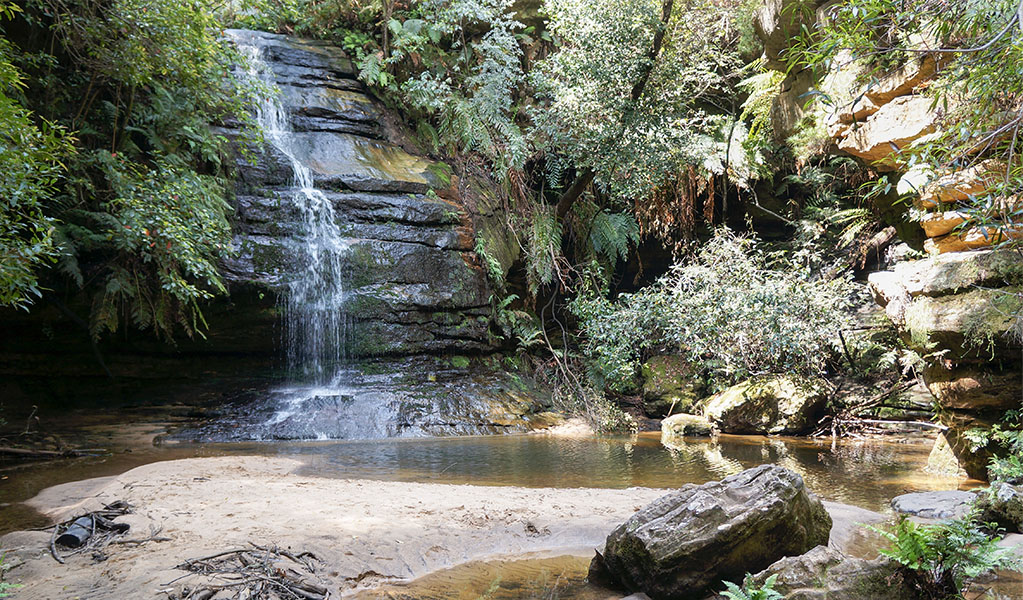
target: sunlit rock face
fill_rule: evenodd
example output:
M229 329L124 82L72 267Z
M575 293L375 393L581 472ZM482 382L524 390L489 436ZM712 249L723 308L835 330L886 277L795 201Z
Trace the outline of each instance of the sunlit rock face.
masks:
M825 401L830 388L827 382L818 378L801 378L793 376L764 376L751 379L726 389L708 400L703 408L704 415L722 432L740 434L796 434L804 432L816 423L819 411Z
M238 142L238 189L235 214L237 255L224 266L234 288L255 287L286 300L304 275L330 255L330 248L316 247L316 229L323 221L289 199L295 193L297 168L309 170L308 185L329 207L339 242L342 285L324 295L328 310L344 312L345 333L326 339L342 338L346 357L393 356L426 353L476 353L493 349L486 331L490 313L488 281L472 250L476 235L454 189L458 182L447 166L407 152L399 145L401 133L388 124L387 111L364 91L349 58L339 49L322 43L257 32L233 30L227 33L241 47L256 48L267 72L262 75L277 92L275 100L284 112L286 140L243 141L239 125L224 132ZM335 287L329 277L318 288Z
M972 477L985 478L989 454L985 451L976 451L965 435L970 429L991 427L1007 409L1018 408L1023 388L1019 365L1020 344L1017 315L1023 310L1023 297L1020 286L1023 276L1023 262L1014 250L983 250L968 252L953 252L897 264L892 270L870 274L869 283L875 298L910 347L922 355L940 355L940 360L931 360L921 373L928 389L941 409L940 414L943 424L949 427L944 436L963 468Z

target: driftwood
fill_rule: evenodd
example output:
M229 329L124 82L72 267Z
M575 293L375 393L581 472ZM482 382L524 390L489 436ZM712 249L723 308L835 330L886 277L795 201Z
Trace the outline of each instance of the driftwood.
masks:
M912 433L927 430L944 430L943 426L931 422L891 419L881 419L862 415L879 408L900 408L886 404L887 400L915 386L916 381L896 382L891 388L890 388L862 402L848 406L835 414L826 416L821 419L811 437L833 437L864 438L869 436L898 433ZM902 411L912 415L914 411Z
M0 458L18 459L22 460L43 459L47 460L99 455L108 452L102 449L83 449L70 446L61 437L54 433L44 431L37 413L37 407L33 406L32 411L27 419L24 430L9 437L0 438Z
M79 450L70 448L62 450L50 450L24 447L4 446L0 446L0 455L16 458L28 459L35 458L46 459L76 457L83 456Z
M255 600L329 600L334 597L325 585L316 580L316 565L319 561L315 555L309 552L294 553L274 546L262 546L250 543L250 547L229 549L199 558L189 559L175 567L189 572L166 584L169 586L183 579L198 576L205 580L169 592L169 600L208 600L213 597Z
M53 526L53 530L49 545L50 553L57 562L64 564L67 557L89 550L100 550L128 531L131 527L126 523L118 523L113 520L131 512L131 506L122 500L106 505L103 509L78 516ZM159 532L153 532L152 538Z

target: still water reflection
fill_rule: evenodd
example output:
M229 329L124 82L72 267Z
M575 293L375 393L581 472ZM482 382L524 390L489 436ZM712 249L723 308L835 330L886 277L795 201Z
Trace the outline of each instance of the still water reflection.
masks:
M19 503L46 487L69 481L119 474L139 465L178 458L253 454L297 458L305 464L300 473L312 476L481 485L623 488L636 486L666 488L718 479L763 463L780 464L801 474L811 489L825 499L883 511L893 496L912 491L954 489L967 483L960 479L931 475L925 471L930 442L842 441L838 442L747 436L721 436L713 440L696 438L673 448L663 446L657 433L629 437L594 437L563 438L540 435L521 435L319 442L173 443L154 445L142 435L130 438L137 441L103 456L33 465L0 466L0 532L45 524L45 520Z
M299 455L306 464L303 474L323 476L486 485L512 485L532 487L586 487L623 488L636 486L666 488L718 479L763 463L779 464L800 473L812 489L826 499L881 511L893 496L910 491L957 488L961 480L931 475L925 471L930 443L838 442L744 436L721 436L715 439L697 438L671 448L662 445L658 434L644 434L632 437L594 437L562 438L543 436L503 436L299 444L265 448L277 454Z

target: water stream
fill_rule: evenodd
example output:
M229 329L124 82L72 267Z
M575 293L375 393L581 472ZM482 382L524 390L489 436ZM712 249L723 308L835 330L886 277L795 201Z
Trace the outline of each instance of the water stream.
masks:
M283 339L289 376L320 386L330 386L338 394L349 326L346 312L345 259L349 246L339 227L340 217L325 194L315 187L312 170L302 162L297 149L289 115L280 100L274 72L264 57L265 49L256 38L235 37L235 42L247 61L247 74L267 90L255 107L256 122L265 141L287 159L292 171L292 187L281 191L282 199L291 202L297 213L292 251L295 271L288 282L286 294L282 295L285 323ZM294 392L282 410L285 414L303 399L301 392ZM277 416L283 421L287 414Z

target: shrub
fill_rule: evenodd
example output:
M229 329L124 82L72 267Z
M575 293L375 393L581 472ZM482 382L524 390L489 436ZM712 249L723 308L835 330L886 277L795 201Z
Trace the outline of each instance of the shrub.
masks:
M1000 538L989 536L977 521L974 513L961 518L934 525L920 525L904 517L890 531L867 526L891 542L891 546L881 550L881 554L897 562L906 569L914 584L924 597L935 600L961 597L968 580L996 569L1007 568L1018 570L1020 566L1008 551L998 546Z
M668 274L636 294L620 296L616 303L594 294L581 294L570 306L579 319L585 355L592 361L591 374L614 391L628 391L635 383L635 377L644 354L655 352L676 352L710 370L720 383L730 383L761 373L794 373L813 375L821 373L837 348L837 334L849 319L842 309L849 305L852 287L847 279L815 279L812 272L787 263L777 270L769 267L771 257L757 246L756 241L721 230L689 262L676 265Z

